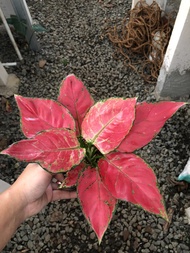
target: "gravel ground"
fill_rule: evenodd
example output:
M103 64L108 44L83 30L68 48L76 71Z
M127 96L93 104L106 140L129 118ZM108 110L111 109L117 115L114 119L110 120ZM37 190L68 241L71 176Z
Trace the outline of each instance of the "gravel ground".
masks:
M164 220L129 203L119 202L117 209L100 246L95 235L84 218L77 200L70 200L51 203L40 213L24 222L3 251L4 253L17 252L29 252L33 253L46 252L82 253L87 252L94 253L98 252L109 253L137 252L150 253L154 252L169 253L190 253L190 241L189 237L190 227L185 216L184 209L190 206L190 192L189 187L183 188L172 183L170 179L175 179L183 169L190 155L189 143L190 121L190 110L188 106L178 111L166 124L162 130L152 142L137 152L154 170L158 178L158 184L165 201L168 212L172 215L171 223L167 224ZM25 43L20 37L16 36L19 47L24 58L24 62L16 67L8 68L8 72L15 73L21 80L19 91L20 95L32 97L43 97L57 99L58 89L61 81L66 75L73 73L85 83L95 100L116 96L131 97L137 96L139 101L155 101L154 92L155 85L146 83L132 71L127 69L122 62L113 58L114 48L106 38L102 38L102 33L105 26L105 21L109 19L124 18L131 5L131 1L125 0L112 1L84 0L76 0L52 1L48 0L40 1L27 1L33 18L47 29L46 33L38 35L42 48L38 53L30 51ZM1 99L0 110L0 127L1 149L14 142L23 138L19 125L19 113L12 96L8 101L12 109L11 113L5 110L3 97ZM12 184L24 168L25 164L1 155L0 178ZM1 34L0 41L1 41L0 58L2 62L12 62L18 59L6 34ZM41 69L38 62L43 59L47 62Z

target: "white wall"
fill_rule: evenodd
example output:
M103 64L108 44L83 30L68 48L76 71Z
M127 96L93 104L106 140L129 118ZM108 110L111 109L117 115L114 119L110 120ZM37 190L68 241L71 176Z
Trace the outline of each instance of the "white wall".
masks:
M166 5L167 1L168 0L156 0L156 1L162 10L165 10ZM139 0L132 0L132 8L134 8L134 7ZM153 1L154 0L146 0L146 2L150 5Z

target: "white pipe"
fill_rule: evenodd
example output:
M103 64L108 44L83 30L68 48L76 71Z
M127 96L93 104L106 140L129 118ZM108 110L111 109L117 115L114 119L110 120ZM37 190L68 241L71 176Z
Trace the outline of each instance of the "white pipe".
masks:
M30 14L30 12L27 5L25 0L23 0L23 3L28 17L31 25L33 24L32 18Z
M17 64L17 62L13 62L11 63L1 63L3 64L1 65L6 67L7 65L7 67L12 66L16 66Z
M0 16L3 22L8 34L13 45L18 56L21 61L23 60L23 58L19 50L12 34L8 24L3 13L1 7L0 9Z

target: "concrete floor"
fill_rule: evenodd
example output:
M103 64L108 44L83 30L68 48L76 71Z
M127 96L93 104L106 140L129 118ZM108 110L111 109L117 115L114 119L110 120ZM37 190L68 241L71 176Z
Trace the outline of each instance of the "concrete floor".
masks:
M10 184L9 184L4 181L0 179L0 193L4 191L8 188L9 188Z

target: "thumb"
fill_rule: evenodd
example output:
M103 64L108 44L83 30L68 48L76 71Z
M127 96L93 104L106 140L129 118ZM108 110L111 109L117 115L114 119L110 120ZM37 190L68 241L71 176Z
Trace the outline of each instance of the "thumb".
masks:
M73 191L56 190L55 190L53 192L52 201L54 201L64 199L68 199L75 198L77 197L77 193Z

